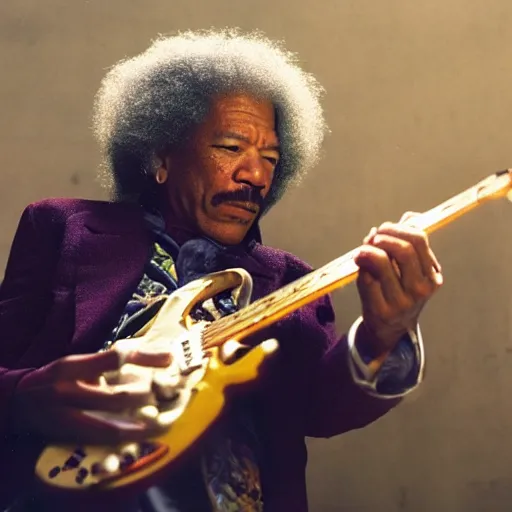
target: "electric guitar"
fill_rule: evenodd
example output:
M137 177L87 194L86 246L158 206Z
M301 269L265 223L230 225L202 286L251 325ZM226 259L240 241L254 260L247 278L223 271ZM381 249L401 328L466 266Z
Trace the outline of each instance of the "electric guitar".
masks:
M167 470L192 448L221 414L226 403L226 388L257 379L263 363L279 348L277 340L266 340L241 357L229 362L244 338L266 327L304 305L353 281L357 276L358 268L354 261L357 248L335 260L257 301L250 303L252 284L251 276L243 269L230 269L205 276L179 289L169 296L161 298L163 305L153 319L131 338L117 341L114 347L121 352L135 349L145 352L171 351L173 362L167 369L137 368L138 376L147 382L160 383L161 391L157 404L116 415L100 411L87 414L112 421L131 422L144 420L162 426L162 433L142 443L132 443L115 446L101 445L88 446L48 445L40 455L35 469L38 479L47 486L60 490L82 492L100 492L123 488L140 482L148 484L158 475ZM484 202L506 196L512 200L512 168L492 175L465 191L406 223L429 233L440 228ZM229 316L218 317L211 298L229 289L239 309ZM192 311L197 304L203 304L216 319L210 322L193 320ZM116 375L105 375L106 385L130 372L130 365L124 364Z

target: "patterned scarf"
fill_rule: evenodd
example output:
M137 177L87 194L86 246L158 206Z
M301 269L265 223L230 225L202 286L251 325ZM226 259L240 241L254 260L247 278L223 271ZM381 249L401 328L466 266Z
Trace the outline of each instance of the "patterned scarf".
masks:
M144 274L127 304L119 321L105 345L107 349L118 339L132 335L156 314L159 308L155 300L163 294L170 295L180 287L194 279L220 269L215 267L218 255L224 249L213 241L207 239L195 240L186 243L180 248L169 235L165 234L163 221L160 216L147 213L145 218L154 236L151 256L146 265ZM257 462L258 440L249 411L236 410L230 417L216 438L210 441L201 456L201 474L214 512L233 512L237 511L257 512L263 510L263 504L259 470ZM223 294L214 302L222 315L233 313L237 309L230 295ZM198 310L196 315L207 314L207 312Z

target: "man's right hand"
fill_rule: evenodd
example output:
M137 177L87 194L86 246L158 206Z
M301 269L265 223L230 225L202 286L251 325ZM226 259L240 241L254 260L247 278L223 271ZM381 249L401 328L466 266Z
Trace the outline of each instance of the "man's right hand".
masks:
M132 351L121 360L121 355L114 349L106 351L93 354L66 356L28 374L22 378L17 387L14 397L13 410L13 424L22 430L35 432L55 442L69 442L115 444L146 439L155 433L157 427L149 425L144 421L126 423L112 422L87 415L87 411L98 411L119 412L154 404L154 399L150 385L128 390L126 386L110 386L100 383L103 373L119 370L122 362L148 367L167 367L171 361L170 354L144 354Z

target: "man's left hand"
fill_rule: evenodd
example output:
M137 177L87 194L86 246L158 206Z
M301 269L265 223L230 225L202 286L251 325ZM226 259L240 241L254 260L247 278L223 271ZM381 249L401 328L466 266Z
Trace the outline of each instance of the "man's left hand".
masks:
M373 228L365 239L355 260L360 269L357 284L362 305L363 325L373 342L372 347L376 356L390 352L401 337L411 329L415 329L420 313L427 302L443 282L441 268L429 244L427 234L423 231L403 224L418 215L414 213L406 213L398 224L387 222L377 228Z

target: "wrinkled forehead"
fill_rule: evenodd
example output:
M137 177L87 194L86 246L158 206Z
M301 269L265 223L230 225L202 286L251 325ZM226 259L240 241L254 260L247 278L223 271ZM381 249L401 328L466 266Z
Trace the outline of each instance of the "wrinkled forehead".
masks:
M264 122L274 125L275 119L275 108L273 104L270 100L256 97L246 93L232 93L215 96L211 99L209 114L213 116L225 115L242 114L252 116Z
M223 132L228 132L239 131L247 135L246 131L256 130L267 140L271 140L276 144L278 143L276 129L276 117L275 108L273 104L270 100L262 99L246 94L229 94L212 98L208 112L202 124L204 128L219 135Z

